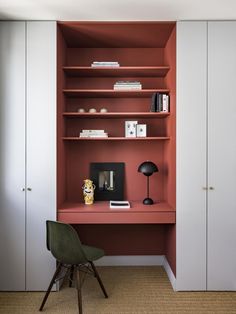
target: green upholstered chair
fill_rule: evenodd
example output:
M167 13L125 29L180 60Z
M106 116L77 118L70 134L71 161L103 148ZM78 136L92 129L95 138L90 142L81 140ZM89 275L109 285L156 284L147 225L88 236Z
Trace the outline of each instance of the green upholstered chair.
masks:
M76 270L78 301L79 313L82 314L82 299L81 288L82 286L81 273L84 272L92 274L96 277L105 297L108 298L108 296L104 286L93 262L94 261L104 256L104 251L101 249L85 245L82 244L77 233L71 225L63 223L52 221L46 221L47 235L47 249L51 251L52 254L56 259L58 263L57 268L53 276L43 300L39 310L42 311L53 285L57 280L57 278L63 267L67 269L66 274L69 272L69 285L71 288L73 277L74 271Z

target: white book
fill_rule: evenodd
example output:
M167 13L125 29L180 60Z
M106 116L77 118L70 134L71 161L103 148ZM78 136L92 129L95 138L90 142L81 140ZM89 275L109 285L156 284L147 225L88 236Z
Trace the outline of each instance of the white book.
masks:
M117 64L100 64L102 65L98 64L94 65L96 64L92 64L91 67L118 67L121 65Z
M143 85L139 84L114 84L115 87L140 87Z
M113 209L129 209L130 207L130 202L128 201L112 201L111 199L110 204L110 208Z
M117 90L141 90L142 88L142 86L114 86L114 88L112 89Z
M163 94L162 97L162 108L163 106L162 111L164 112L168 112L169 110L169 96L165 94Z
M83 129L82 132L85 133L91 133L95 132L100 133L104 133L105 131L106 130L92 129Z
M118 81L114 84L117 85L140 85L142 84L138 81Z
M101 134L93 134L95 133L88 134L84 133L80 133L80 137L82 138L97 137L108 137L108 134L107 133Z
M118 62L114 61L94 61L93 64L120 64Z

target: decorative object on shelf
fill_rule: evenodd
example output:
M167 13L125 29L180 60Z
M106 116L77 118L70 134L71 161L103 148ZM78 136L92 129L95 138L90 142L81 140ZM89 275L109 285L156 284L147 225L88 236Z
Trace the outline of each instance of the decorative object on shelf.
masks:
M153 200L149 197L149 176L151 176L154 172L158 172L158 168L153 162L149 161L146 161L141 164L140 164L138 168L138 172L140 172L147 176L147 197L143 200L143 204L146 205L151 205L153 204Z
M106 132L103 130L82 130L82 132L80 132L80 137L83 138L91 137L95 138L99 137L97 138L102 137L108 137L108 133L104 133Z
M84 201L86 205L92 205L94 201L94 191L96 187L94 183L93 185L93 181L89 179L85 179L84 182L83 186L82 187L83 191Z
M100 111L101 113L105 113L109 111L105 108L101 108Z
M91 65L91 67L118 67L121 65L116 61L94 61Z
M125 137L136 137L136 127L138 123L138 121L125 121Z
M119 200L119 201L123 200L124 180L124 163L102 162L104 163L90 163L90 177L93 181L97 188L95 191L95 200Z
M130 207L130 202L128 201L117 201L111 200L109 204L109 207L112 209L129 209Z
M116 90L141 90L142 88L142 84L138 81L119 81L115 83L113 87L115 91Z
M153 93L151 100L150 111L153 112L169 112L169 95L157 92L155 93Z
M89 111L89 113L96 113L96 109L94 108L90 108Z
M84 113L85 111L85 109L83 108L79 108L78 111L80 113Z
M147 135L147 125L145 124L137 124L136 129L136 133L137 137L146 137Z

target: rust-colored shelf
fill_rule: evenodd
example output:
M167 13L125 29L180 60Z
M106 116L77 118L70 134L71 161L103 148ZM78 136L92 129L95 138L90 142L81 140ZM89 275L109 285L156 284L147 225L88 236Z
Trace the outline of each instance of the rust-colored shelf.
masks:
M152 223L161 224L166 224L175 223L175 209L171 207L168 203L164 202L159 202L152 205L143 205L141 201L130 201L131 207L130 209L109 209L109 201L99 201L101 202L96 202L92 205L85 205L82 203L65 203L60 206L58 210L58 220L62 222L68 223L89 224L120 224L118 223L127 224L154 224Z
M119 97L126 98L146 98L151 97L153 93L157 92L164 93L169 93L169 89L153 89L131 90L123 90L101 89L63 89L64 94L69 97L88 98L121 98Z
M94 113L90 113L86 112L87 113L69 112L65 112L64 111L63 116L70 118L84 118L95 119L100 118L104 119L117 118L127 118L131 117L150 118L160 119L168 117L171 114L168 112L112 112L102 113L98 112Z
M110 67L96 67L74 66L64 66L63 69L65 73L69 76L84 77L165 77L169 70L169 66L139 66L135 67L130 66Z
M135 138L129 137L63 137L61 138L65 141L155 141L164 140L168 140L171 138L169 137L133 137Z

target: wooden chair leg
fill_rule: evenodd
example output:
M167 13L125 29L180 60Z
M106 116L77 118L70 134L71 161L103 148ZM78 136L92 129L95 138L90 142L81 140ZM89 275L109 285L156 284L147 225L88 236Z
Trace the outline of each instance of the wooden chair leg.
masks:
M95 266L93 262L90 262L92 268L95 276L96 277L101 288L106 299L107 297L108 299L108 295L107 293L100 277Z
M74 265L72 265L70 269L69 283L69 287L72 287L73 278L74 272Z
M41 305L39 311L42 311L44 306L51 291L51 290L56 278L58 275L61 269L62 264L60 263L59 263L55 272L49 285L46 293L43 300Z
M76 272L76 276L77 288L78 302L79 314L82 314L82 294L81 287L82 289L81 284L81 280L80 276L79 267L77 267Z

